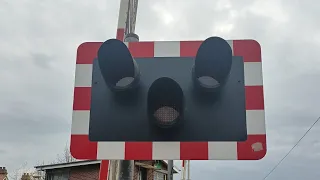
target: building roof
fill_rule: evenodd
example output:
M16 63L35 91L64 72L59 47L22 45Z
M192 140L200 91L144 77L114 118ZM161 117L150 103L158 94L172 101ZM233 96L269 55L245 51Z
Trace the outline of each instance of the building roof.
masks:
M87 165L96 164L100 164L101 161L97 160L86 160L82 161L77 161L65 163L50 164L46 165L35 166L36 169L39 170L45 170L56 169L72 167Z
M77 161L66 163L53 164L45 165L35 166L36 170L40 171L56 169L65 168L81 166L96 164L100 164L102 162L99 160L85 160L83 161ZM174 166L174 173L176 173L181 170ZM167 161L163 160L161 161L165 164L167 164ZM161 172L165 170L155 170ZM1 178L0 180L2 180ZM141 167L141 164L140 165Z

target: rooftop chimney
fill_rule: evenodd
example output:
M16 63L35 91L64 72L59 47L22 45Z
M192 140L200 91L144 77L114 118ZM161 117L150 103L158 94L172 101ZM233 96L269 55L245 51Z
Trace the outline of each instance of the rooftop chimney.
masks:
M0 167L0 174L4 174L7 175L7 169L4 167Z

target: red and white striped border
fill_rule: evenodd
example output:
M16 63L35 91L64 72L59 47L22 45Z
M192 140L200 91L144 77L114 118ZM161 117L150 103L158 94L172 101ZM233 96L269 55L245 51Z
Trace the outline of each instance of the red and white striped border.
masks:
M262 72L261 51L260 45L255 40L234 40L228 42L232 48L234 56L243 56L244 60L245 83L247 124L248 138L246 142L90 142L88 137L89 131L89 122L91 90L92 63L102 42L89 42L81 44L78 48L77 55L72 124L71 137L71 152L74 157L78 159L102 159L149 160L169 159L173 160L257 160L263 158L266 153L266 132L265 125L264 102ZM132 55L137 58L142 57L194 57L202 41L174 41L170 42L164 41L157 41L155 42L134 42L126 43ZM262 148L253 152L252 144L261 142Z

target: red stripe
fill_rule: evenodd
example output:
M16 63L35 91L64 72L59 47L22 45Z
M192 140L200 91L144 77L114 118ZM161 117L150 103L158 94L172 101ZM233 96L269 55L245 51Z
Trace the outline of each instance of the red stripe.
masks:
M180 142L180 159L183 160L208 160L208 142Z
M203 41L181 41L180 44L180 56L183 57L195 57L200 46Z
M70 151L73 157L77 159L89 159L93 160L97 159L97 142L93 142L89 141L89 139L88 135L72 135L71 133Z
M78 159L96 159L97 143L95 142L89 142L87 135L71 135L71 151L73 156ZM243 56L245 62L257 62L261 61L261 51L260 46L256 41L250 40L233 41L234 51L234 55L239 56ZM208 158L208 142L181 142L180 159L189 160L195 159L200 160L200 159L207 160ZM146 142L142 143L138 142L126 142L125 159L129 160L134 159L148 160L152 159L152 142ZM264 109L263 90L263 86L246 86L246 110L260 109ZM91 64L102 42L88 42L82 44L78 47L77 58L77 64ZM74 110L90 110L91 92L91 87L76 87L74 93ZM133 57L154 57L154 42L139 42L135 43L129 43L129 49ZM183 57L194 57L202 41L182 41L180 44L180 55ZM249 140L238 144L239 159L263 157L264 155L257 156L243 155L243 152L247 151Z
M100 166L99 176L99 180L108 180L108 174L109 164L109 160L102 160Z
M119 28L121 29L117 29L116 39L123 41L124 39L124 28Z
M152 160L152 155L153 143L151 142L125 142L125 159L128 160Z
M103 42L85 42L80 45L77 50L77 57L76 64L92 64L94 59L95 57L96 59L98 49L99 49L102 43Z
M102 43L103 42L87 42L82 44L78 47L77 54L77 58L76 63L79 64L92 64L94 59L95 57L96 59L97 52L100 47ZM130 43L129 44L129 49L131 53L132 56L136 58L145 57L154 57L154 42L132 42Z
M261 51L259 43L253 40L233 40L233 50L235 56L243 56L245 62L261 62ZM92 64L93 59L96 57L96 54L102 42L87 42L82 44L78 47L77 58L77 64ZM130 51L133 57L154 57L154 42L130 42L129 47ZM203 41L180 41L180 57L194 57L196 54L198 49Z
M238 142L237 144L238 160L259 160L263 158L266 154L267 150L266 141L266 135L248 135L248 137L247 141L243 142ZM255 143L261 143L263 149L255 152L252 147L252 145Z
M244 62L261 62L261 49L260 45L257 41L253 40L234 40L233 43L233 51L235 56L243 56L244 60ZM180 44L180 56L183 57L195 57L200 46L203 41L181 41Z
M253 40L234 40L233 43L233 48L234 56L243 56L244 60L244 62L261 62L261 49L260 45L257 41Z
M132 56L136 58L149 57L154 57L154 42L132 42L130 43L129 44L129 49L131 53Z
M91 87L75 87L74 90L74 97L73 106L73 110L90 110L91 102Z
M247 86L245 87L246 105L246 110L263 110L264 108L264 99L263 90L263 86Z

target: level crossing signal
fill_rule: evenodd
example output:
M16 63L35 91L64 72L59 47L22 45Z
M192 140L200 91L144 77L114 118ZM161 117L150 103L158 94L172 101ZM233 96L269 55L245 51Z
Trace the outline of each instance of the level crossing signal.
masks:
M78 47L74 104L74 113L72 126L71 147L72 154L82 159L88 159L88 156L98 159L130 159L134 160L149 159L226 159L249 160L261 159L266 154L266 143L262 75L261 52L260 46L255 40L235 40L227 41L219 37L210 37L203 41L182 41L134 42L126 43L113 38L101 43L85 43Z

